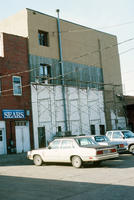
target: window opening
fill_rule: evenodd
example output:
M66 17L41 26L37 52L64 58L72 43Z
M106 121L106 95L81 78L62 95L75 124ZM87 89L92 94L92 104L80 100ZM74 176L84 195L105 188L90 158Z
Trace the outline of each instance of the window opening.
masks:
M13 94L16 95L22 95L22 90L21 77L17 76L13 76Z
M47 46L48 48L49 44L49 38L48 34L49 36L48 32L42 31L38 31L38 36L39 44L43 46Z
M48 65L44 64L40 64L39 74L40 76L41 82L47 84L51 83L50 76L51 78L51 67Z

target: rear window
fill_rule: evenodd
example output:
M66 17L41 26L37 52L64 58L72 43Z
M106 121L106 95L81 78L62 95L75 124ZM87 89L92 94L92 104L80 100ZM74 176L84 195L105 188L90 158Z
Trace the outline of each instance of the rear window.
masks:
M85 146L92 145L96 145L96 141L95 143L91 138L77 138L75 139L77 143L80 147Z
M108 142L109 140L107 137L103 136L96 136L94 137L96 142Z

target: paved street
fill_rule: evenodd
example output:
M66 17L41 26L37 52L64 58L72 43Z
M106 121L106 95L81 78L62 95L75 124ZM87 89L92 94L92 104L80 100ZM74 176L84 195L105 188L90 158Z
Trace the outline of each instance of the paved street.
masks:
M0 200L63 200L61 199L68 200L99 200L128 200L133 199L134 187L134 156L127 154L123 154L117 159L113 161L107 161L102 163L100 167L96 168L92 166L86 166L77 170L70 165L45 165L38 167L33 165L32 161L27 160L25 154L19 154L21 155L16 155L0 156Z

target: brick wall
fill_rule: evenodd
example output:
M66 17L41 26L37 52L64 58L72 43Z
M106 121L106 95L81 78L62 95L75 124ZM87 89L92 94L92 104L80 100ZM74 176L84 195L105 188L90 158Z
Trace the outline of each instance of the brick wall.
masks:
M4 120L2 118L2 110L5 109L17 109L30 110L30 116L26 116L25 120L29 121L30 127L30 138L32 146L33 146L32 127L32 121L31 100L31 95L29 83L30 77L28 72L28 47L27 38L25 38L18 36L3 33L4 53L4 57L0 57L0 72L2 88L2 92L0 96L0 120ZM21 76L22 86L22 96L14 96L13 93L13 88L12 79L13 75L16 76ZM7 143L9 142L11 135L11 131L12 133L12 137L14 137L15 139L14 120L7 119L6 122L7 139ZM22 73L17 73L19 72L24 72Z

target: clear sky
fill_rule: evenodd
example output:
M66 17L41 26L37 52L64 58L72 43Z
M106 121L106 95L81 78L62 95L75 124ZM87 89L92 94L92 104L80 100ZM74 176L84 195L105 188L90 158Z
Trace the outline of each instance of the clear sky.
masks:
M134 95L134 0L75 0L4 0L0 0L0 20L8 17L25 8L29 8L51 15L57 17L56 9L60 9L60 18L70 21L92 28L105 32L116 35L118 40L118 43L129 40L129 41L122 44L118 46L120 55L120 60L123 84L124 94L130 95Z

